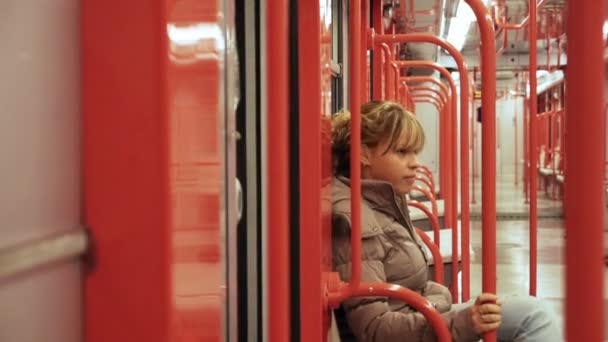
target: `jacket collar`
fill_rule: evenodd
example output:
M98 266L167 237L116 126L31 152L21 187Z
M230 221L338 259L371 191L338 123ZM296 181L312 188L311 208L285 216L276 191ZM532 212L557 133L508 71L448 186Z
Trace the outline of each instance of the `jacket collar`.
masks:
M383 213L390 216L405 225L409 227L409 215L408 211L405 207L403 196L399 196L389 182L377 180L365 179L361 180L362 197L372 209ZM337 176L332 191L332 202L350 198L350 179L343 176Z

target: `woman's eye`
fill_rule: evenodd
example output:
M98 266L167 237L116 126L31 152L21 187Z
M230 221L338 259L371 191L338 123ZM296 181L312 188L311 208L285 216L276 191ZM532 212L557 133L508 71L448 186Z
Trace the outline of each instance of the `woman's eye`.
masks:
M406 155L409 151L406 149L399 149L398 148L397 153L404 155Z

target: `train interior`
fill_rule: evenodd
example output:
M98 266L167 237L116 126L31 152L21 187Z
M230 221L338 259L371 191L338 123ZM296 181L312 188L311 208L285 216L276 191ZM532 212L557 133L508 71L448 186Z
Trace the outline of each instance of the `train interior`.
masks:
M608 340L608 138L608 5L606 1L542 0L276 0L56 1L0 1L0 76L0 144L2 188L0 211L0 341L30 342L171 341L340 341L331 306L343 284L332 270L331 153L331 118L335 113L372 100L392 100L415 114L427 136L415 189L406 197L413 222L433 259L430 269L434 279L442 279L458 302L466 300L486 288L484 238L489 221L495 228L495 285L498 296L532 294L544 300L566 332L567 321L580 314L567 308L567 242L574 228L592 237L579 243L578 250L594 252L576 268L595 270L592 285L599 323L592 316L584 329L598 331ZM598 86L585 88L594 101L593 125L583 107L576 108L568 70L583 70L584 39L568 37L576 25L586 24L576 6L594 23L593 44L601 44L603 59L584 76ZM572 184L595 186L579 192L579 214L602 218L591 225L567 225L567 200L575 198ZM604 133L578 156L566 143L585 140L572 121L584 121ZM601 184L572 176L578 160L591 170L601 162Z

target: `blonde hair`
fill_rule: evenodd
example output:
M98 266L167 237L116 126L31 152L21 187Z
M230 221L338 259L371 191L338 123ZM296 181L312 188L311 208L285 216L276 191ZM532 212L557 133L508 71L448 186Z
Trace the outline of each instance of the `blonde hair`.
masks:
M382 153L386 153L393 149L399 147L419 153L424 146L425 138L424 132L419 122L413 114L407 111L398 103L387 101L371 101L361 106L361 144L370 148L375 148L380 144L388 141L388 148ZM332 151L334 162L334 172L339 175L350 176L350 145L351 123L350 113L344 110L335 114L332 119ZM396 145L403 142L403 146Z

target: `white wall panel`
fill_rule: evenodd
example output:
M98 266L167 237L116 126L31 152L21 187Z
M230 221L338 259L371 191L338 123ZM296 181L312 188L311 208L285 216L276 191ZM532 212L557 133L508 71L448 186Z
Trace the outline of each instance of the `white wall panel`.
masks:
M34 0L5 0L0 3L0 132L0 248L23 243L72 229L79 225L81 212L79 78L79 0L38 1ZM81 340L81 273L79 263L74 261L42 268L7 279L0 279L0 341L19 341L72 342Z

